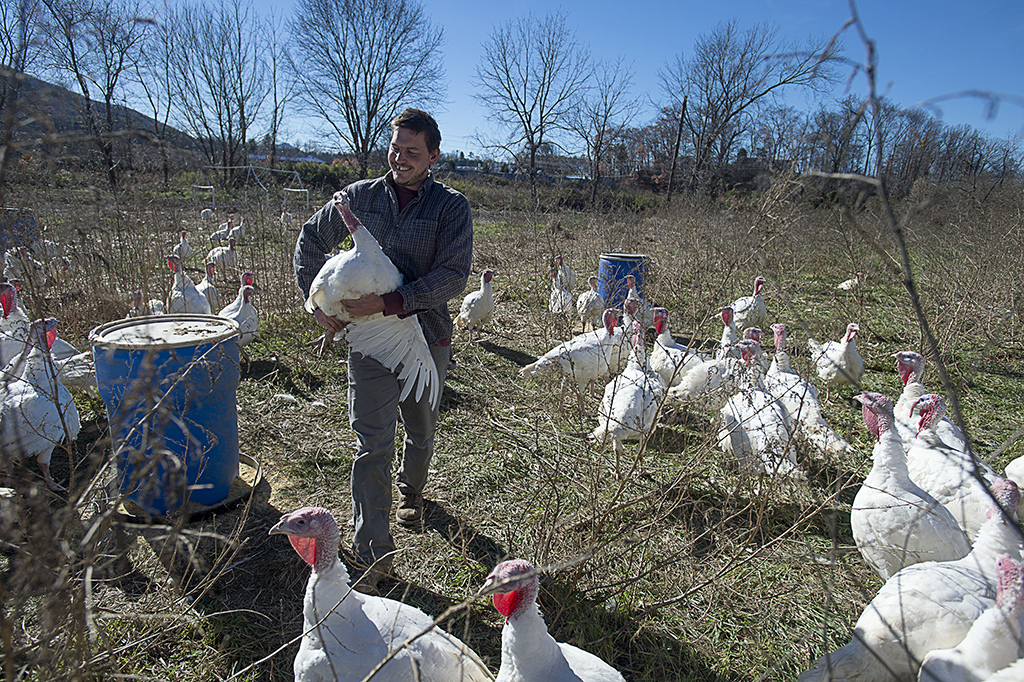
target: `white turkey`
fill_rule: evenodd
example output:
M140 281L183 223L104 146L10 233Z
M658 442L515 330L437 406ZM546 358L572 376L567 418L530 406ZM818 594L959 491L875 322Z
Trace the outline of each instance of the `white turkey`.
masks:
M70 392L55 377L52 369L48 365L46 354L56 335L57 320L49 318L32 322L26 341L26 348L14 368L9 368L12 378L5 377L5 391L0 408L0 442L5 453L12 453L7 462L7 472L9 476L14 456L36 459L46 484L52 491L62 490L52 478L49 470L52 453L55 447L64 441L71 443L77 437L81 426L78 412Z
M733 312L735 325L739 329L744 329L749 326L765 328L770 324L766 307L763 297L762 290L766 282L765 276L757 276L754 281L752 295L738 298L731 305Z
M661 377L667 388L678 384L689 369L709 358L697 351L675 341L670 332L669 325L669 310L660 307L654 309L654 324L657 334L652 352L650 356L650 365Z
M0 282L0 306L2 306L2 319L0 319L0 367L7 365L11 360L22 352L29 332L30 322L24 310L18 304L17 289L8 282Z
M1005 554L997 562L998 579L995 604L987 609L973 624L965 637L956 647L932 650L924 658L919 675L920 682L979 682L990 679L991 675L1006 668L1017 659L1021 643L1021 615L1024 604L1024 565Z
M548 308L551 313L557 316L565 315L566 316L570 315L573 309L573 303L571 294L565 289L560 277L557 269L551 269L548 274L552 279L552 284Z
M857 272L854 277L846 280L837 285L837 290L849 291L858 288L864 282L864 276L862 272Z
M850 447L846 440L839 436L823 417L818 399L819 393L816 387L809 381L800 376L792 369L786 349L786 329L784 324L778 323L772 325L776 352L763 381L769 394L776 398L785 409L801 435L810 445L820 452L827 454L841 454L848 451Z
M886 396L876 393L866 392L856 397L861 401L864 422L868 429L877 438L872 453L872 468L856 494L851 511L851 525L853 536L863 559L885 581L906 566L924 561L948 561L960 559L970 551L969 540L948 510L910 478L906 465L906 454L894 425L892 402Z
M166 257L168 266L174 274L174 280L166 302L166 313L179 313L212 314L209 302L205 296L199 292L189 276L185 273L179 257L173 254Z
M495 273L492 269L485 269L481 275L481 286L479 290L467 294L462 302L459 315L453 320L456 326L469 329L470 335L470 343L472 343L474 332L481 331L484 325L490 323L494 308L494 303L492 279Z
M460 640L438 628L428 615L416 608L391 599L363 594L350 588L348 571L338 555L339 533L336 521L326 508L306 507L283 515L269 533L286 535L295 552L312 568L303 600L303 635L293 665L295 682L355 682L363 680L393 651L393 656L372 679L382 682L480 682L493 679L480 658Z
M58 380L66 387L85 391L95 398L99 398L98 386L95 371L94 357L91 350L80 352L72 345L55 334L49 350L49 354L57 373Z
M621 477L621 459L624 452L623 441L641 439L652 430L655 424L659 408L665 396L666 387L659 374L650 368L644 343L644 333L639 321L633 321L632 336L633 347L624 370L609 381L605 388L598 416L599 423L589 436L596 442L602 444L611 439L615 456L616 476Z
M622 675L599 657L569 644L557 642L548 631L536 601L539 590L539 579L533 566L525 560L510 560L499 564L490 572L482 589L493 593L492 600L496 609L505 619L502 634L501 662L496 682L624 682Z
M818 659L811 668L798 678L798 682L817 682L847 680L862 682L885 682L916 679L920 662L928 651L953 647L962 641L972 625L995 601L998 558L1006 553L1020 561L1020 533L1014 511L1020 501L1020 494L1015 484L1000 478L992 490L997 501L989 510L989 518L968 555L956 561L919 563L904 568L887 581L862 613L855 625L852 640L843 647Z
M238 344L241 349L250 343L256 336L258 329L258 314L251 301L254 290L254 273L246 272L241 275L241 285L237 297L216 314L221 317L233 320L239 325L240 333Z
M855 323L849 323L843 337L837 341L830 341L820 345L812 338L808 338L807 344L811 354L811 359L815 364L818 376L826 385L830 389L833 385L848 384L859 386L864 370L864 361L856 347L855 336L860 327Z
M694 405L710 413L719 412L728 400L739 388L739 381L745 369L744 362L740 359L741 351L737 341L736 346L736 358L729 354L699 362L687 371L676 385L668 389L667 396L671 401L680 403L685 406Z
M604 326L597 330L577 335L567 341L560 343L533 362L520 369L520 375L525 377L532 376L542 372L556 372L562 376L560 407L564 401L567 380L571 379L575 383L582 410L582 394L587 387L594 396L593 383L597 380L608 376L611 370L615 350L620 334L615 334L615 326L617 319L617 310L609 309L604 312Z
M911 415L919 415L918 433L907 452L907 466L912 479L937 499L953 516L973 541L984 521L992 499L987 489L998 478L990 468L979 470L982 481L973 475L974 467L969 453L962 453L956 446L946 443L935 431L934 427L944 416L946 407L945 400L939 394L926 394L916 400L912 406Z
M985 678L985 682L1021 682L1024 678L1024 658L1020 658L1005 668L994 673L990 676Z
M211 242L220 242L228 239L228 236L233 226L234 216L233 214L229 216L227 221L219 225L217 230L210 235Z
M743 332L742 339L755 341L758 345L758 349L756 355L756 361L765 372L770 368L770 362L760 347L760 339L763 333L760 327L752 326L747 326Z
M739 351L736 345L740 338L735 322L732 306L724 306L720 309L720 313L723 324L723 331L717 348L715 354L715 359L722 359L726 357L733 357L739 360Z
M634 313L634 318L642 322L644 330L654 325L654 309L652 305L641 296L636 283L635 275L629 274L625 277L627 285L627 299L635 300L639 303L638 312Z
M237 262L236 239L228 237L228 246L219 246L210 250L206 256L205 262L213 262L219 271L224 275L237 272Z
M378 361L391 371L402 365L398 378L402 389L399 400L404 400L414 392L417 402L426 391L432 405L439 405L441 387L436 367L417 317L413 315L402 318L396 315L386 316L380 313L352 318L344 308L342 301L358 299L367 294L384 294L396 290L402 283L402 275L383 251L376 240L351 211L344 191L334 194L334 205L342 217L352 237L354 247L340 252L326 261L312 282L304 308L312 314L318 307L328 315L348 323L345 329L335 335L335 340L346 338L351 350Z
M200 213L200 217L203 221L207 222L213 218L213 210L210 208L204 208Z
M565 262L561 254L556 257L556 267L558 274L557 276L562 288L571 293L576 288L576 278L574 273Z
M291 224L292 220L292 214L288 212L283 207L279 218L279 222L282 226L286 226Z
M165 314L166 310L165 304L162 300L156 299L144 300L143 291L140 289L135 292L131 306L127 317L136 317L152 315L160 315Z
M244 236L246 229L245 218L241 217L237 225L229 229L228 236L229 241L233 239L237 241Z
M181 234L179 243L174 246L172 253L180 258L181 262L187 260L193 255L193 250L187 239L187 231L182 231Z
M739 373L737 386L720 410L721 427L718 433L718 442L722 451L735 457L741 471L758 475L783 476L798 480L806 478L796 462L793 433L785 410L765 389L760 376L761 369L757 359L759 344L750 338L738 342L744 367Z
M576 309L581 321L581 330L587 331L588 322L592 330L596 329L601 325L603 312L605 308L605 302L599 291L599 279L595 276L591 275L588 279L589 288L585 290L576 298Z
M197 290L204 295L209 303L211 311L221 310L221 303L219 293L214 284L215 278L215 265L212 261L205 264L205 269L206 273L204 277L196 286Z
M7 250L4 255L4 266L3 275L8 281L19 280L29 282L31 286L40 287L45 283L46 270L42 263L34 258L29 248L18 245Z

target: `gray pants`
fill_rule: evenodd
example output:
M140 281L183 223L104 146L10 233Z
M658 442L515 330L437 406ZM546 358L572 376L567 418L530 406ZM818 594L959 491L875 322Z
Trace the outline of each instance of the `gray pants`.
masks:
M353 550L357 558L368 564L394 550L395 544L390 532L392 497L391 470L395 447L397 421L400 415L406 433L402 463L398 473L397 485L402 492L422 494L432 456L438 409L431 407L426 390L418 403L415 399L415 389L405 401L399 402L401 389L397 371L391 372L374 359L350 351L348 366L349 389L348 394L350 424L356 435L357 452L352 466L351 487L354 527ZM442 388L451 356L452 345L440 346L434 344L430 348ZM381 562L391 564L390 556Z

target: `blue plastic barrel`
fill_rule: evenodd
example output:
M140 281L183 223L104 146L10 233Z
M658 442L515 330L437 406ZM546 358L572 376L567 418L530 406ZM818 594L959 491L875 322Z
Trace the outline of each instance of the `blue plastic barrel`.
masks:
M602 253L600 257L598 275L599 280L598 291L605 301L606 307L621 309L628 292L628 286L626 280L626 275L633 275L636 281L636 285L642 299L644 298L643 280L646 274L649 260L648 256L640 254L612 253Z
M99 392L106 406L121 492L149 515L163 515L189 501L206 506L226 500L239 467L238 425L236 396L239 379L239 327L234 321L212 315L174 314L123 319L99 326L90 333Z

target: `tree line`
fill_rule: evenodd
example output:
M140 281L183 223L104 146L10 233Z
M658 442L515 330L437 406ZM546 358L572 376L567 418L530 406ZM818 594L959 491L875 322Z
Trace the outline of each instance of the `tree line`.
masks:
M475 95L494 124L490 137L477 141L488 154L524 170L535 183L545 155L562 154L585 159L593 199L603 175L643 177L653 186L715 192L728 187L730 166L738 157L759 162L764 167L884 176L890 189L907 191L917 178L975 183L1016 177L1021 167L1019 139L993 140L967 126L948 126L919 109L849 96L837 102L827 98L852 61L844 54L842 34L797 44L782 37L777 27L765 24L745 28L731 20L710 29L660 69L662 105L654 122L640 124L641 100L633 91L635 72L625 56L610 61L595 59L569 26L565 13L528 14L492 28L474 75ZM249 0L150 2L142 0L0 0L0 111L4 111L0 187L7 176L16 132L37 113L18 107L25 73L62 85L81 95L83 125L113 187L131 161L118 143L127 133L118 112L127 106L147 115L150 129L132 132L158 142L166 182L172 169L164 143L172 126L196 139L207 162L227 168L244 164L257 139L268 145L272 165L293 116L317 123L323 136L336 142L365 176L388 138L390 118L408 105L435 111L445 103L444 33L416 0L298 0L290 16L260 16ZM815 111L800 111L784 102L809 95L821 102Z

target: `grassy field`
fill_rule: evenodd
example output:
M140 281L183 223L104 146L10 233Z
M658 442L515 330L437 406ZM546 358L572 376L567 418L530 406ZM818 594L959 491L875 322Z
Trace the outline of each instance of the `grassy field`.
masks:
M976 451L998 469L1024 452L1016 438L1024 405L1020 280L1024 274L1024 193L1019 186L980 189L919 186L895 207L895 226L877 197L837 203L784 177L768 193L702 202L676 196L670 206L624 193L603 213L553 208L537 214L514 187L453 182L473 203L476 235L471 291L484 268L494 268L495 318L477 345L455 335L456 364L445 387L423 532L395 528L398 580L382 584L390 594L436 615L457 606L444 625L478 651L494 672L499 664L501 620L486 598L473 598L490 569L505 557L522 557L545 569L539 601L554 637L586 648L615 665L629 681L789 680L821 654L848 642L851 625L881 585L854 547L849 524L850 504L870 466L871 442L848 386L823 407L828 421L855 446L848 456L827 458L800 450L806 482L743 477L716 446L717 425L693 409L674 420L662 419L646 442L627 444L628 464L643 469L618 482L611 451L590 442L598 401L559 411L557 380L520 379L518 369L575 331L547 313L548 269L560 252L582 281L597 269L601 252L645 253L652 259L644 295L670 310L675 338L712 344L721 334L718 307L748 293L755 275L765 275L768 313L789 327L794 366L813 377L804 341L837 339L851 320L861 324L858 347L867 364L862 387L896 397L901 387L891 354L900 349L920 350L930 359L925 385L956 398ZM72 451L54 453L54 474L71 493L46 494L32 461L15 469L20 497L3 507L0 594L4 679L290 680L307 568L283 539L266 535L281 514L304 505L324 505L338 517L346 546L353 437L347 422L344 354L316 357L306 345L318 332L300 306L290 255L301 220L325 195L287 227L278 223L279 206L237 203L251 230L239 246L242 267L256 271L260 334L249 350L238 393L240 450L260 463L264 477L248 503L198 520L139 525L112 514L118 503L107 488L109 443L102 401L76 393L84 429ZM141 187L115 194L87 187L49 188L11 187L8 202L34 206L37 218L73 259L76 276L68 286L27 292L29 308L59 317L61 335L84 350L90 328L125 315L134 289L161 298L171 275L161 259L185 228L199 245L212 230L184 191L164 193ZM953 391L945 391L909 289L914 290ZM846 293L835 286L859 270L867 275L865 286ZM558 206L559 189L547 189L541 205ZM238 284L223 282L220 296L231 298ZM910 257L904 272L901 239ZM197 280L202 264L187 264Z

